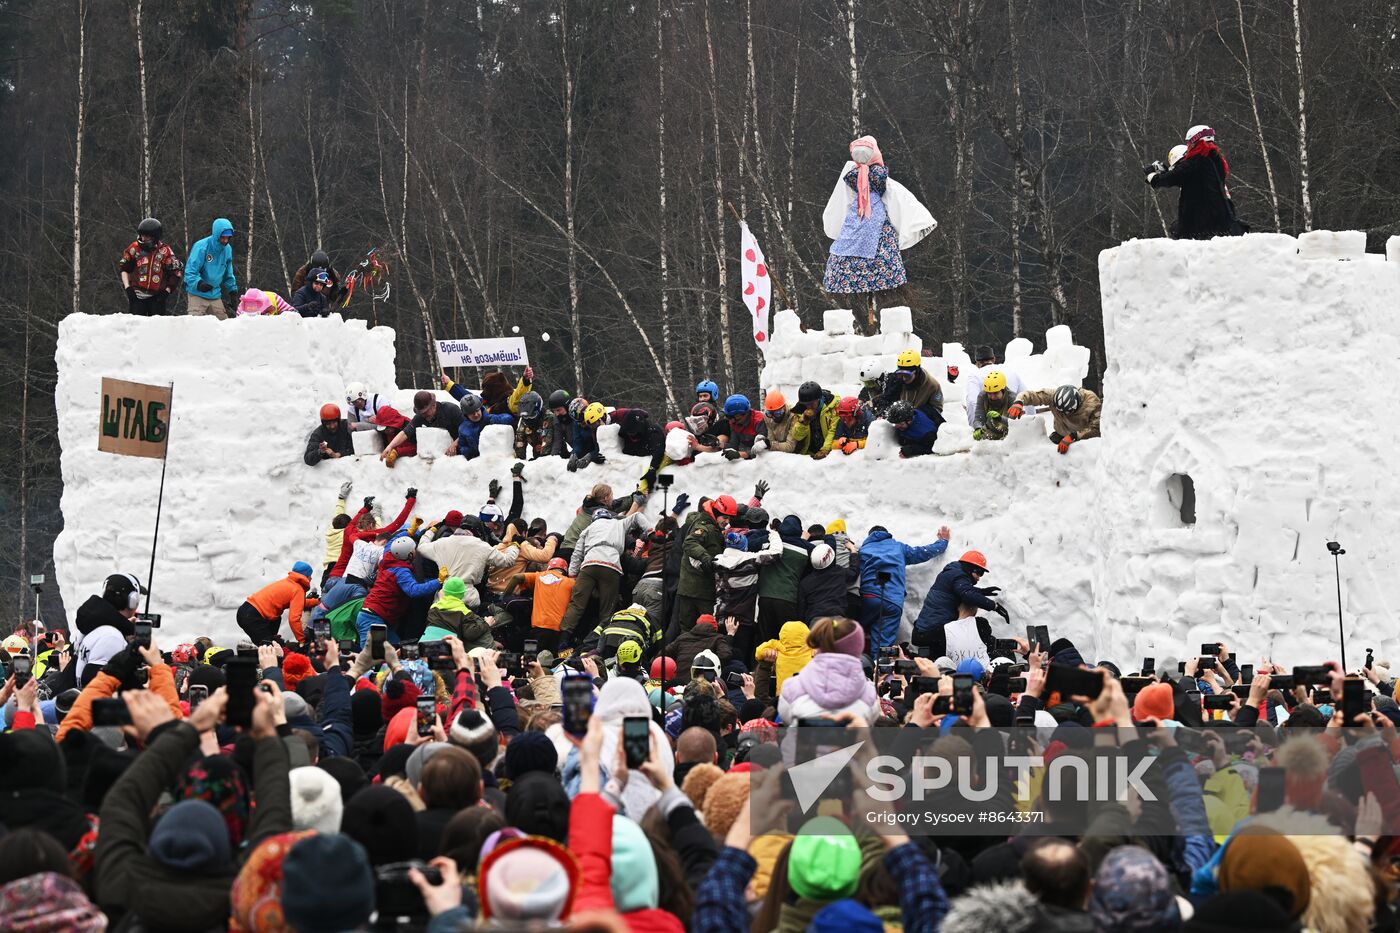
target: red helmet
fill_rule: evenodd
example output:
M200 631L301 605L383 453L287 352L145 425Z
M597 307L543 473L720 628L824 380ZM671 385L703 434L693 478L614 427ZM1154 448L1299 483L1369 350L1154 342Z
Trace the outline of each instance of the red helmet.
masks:
M662 680L661 666L663 661L665 662L665 673L664 680L669 681L675 677L677 669L677 663L675 659L670 657L658 657L652 661L650 668L650 675L652 679Z
M847 396L842 398L838 404L837 411L838 416L842 418L849 418L854 417L860 405L859 400L855 397Z
M723 495L711 501L712 509L715 514L732 518L736 516L738 509L736 501L733 497L727 495Z
M980 551L972 550L965 553L959 558L960 562L978 567L985 571L987 570L987 564L985 556Z
M547 564L547 570L552 570L567 571L568 567L568 561L560 557L550 558Z
M321 406L319 416L321 421L337 421L341 420L341 409L336 403L326 403Z

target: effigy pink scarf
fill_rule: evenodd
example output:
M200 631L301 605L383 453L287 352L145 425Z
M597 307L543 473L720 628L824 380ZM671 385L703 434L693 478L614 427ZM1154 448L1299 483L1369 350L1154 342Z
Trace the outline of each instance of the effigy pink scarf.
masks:
M870 198L869 165L884 165L883 159L874 137L866 135L855 140L848 146L853 155L853 149L859 146L869 147L873 152L873 156L868 164L858 164L857 195L858 205L858 216L864 219L870 216Z

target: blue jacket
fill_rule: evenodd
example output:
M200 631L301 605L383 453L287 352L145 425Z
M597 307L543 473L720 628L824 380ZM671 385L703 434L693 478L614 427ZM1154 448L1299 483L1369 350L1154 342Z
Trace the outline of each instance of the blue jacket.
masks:
M294 728L307 731L319 740L321 757L340 757L349 756L353 748L353 732L350 693L347 681L343 676L322 677L324 685L322 698L319 708L319 724L308 717L290 720L288 724Z
M852 422L849 426L838 418L834 435L837 440L850 439L859 440L867 437L869 424L874 420L873 415L868 410L858 409Z
M585 425L580 421L573 424L572 443L574 456L581 458L589 454L601 452L597 443L595 430Z
M232 223L224 218L216 218L211 227L211 235L196 242L192 247L184 268L185 291L193 296L216 299L223 293L237 294L237 287L233 266L233 246L221 244L218 239L222 235L232 235L234 231ZM201 283L210 287L207 291L198 290Z
M309 282L296 292L291 301L292 306L302 317L323 317L327 315L328 304L325 293L318 293Z
M897 433L902 444L926 444L931 446L937 436L938 426L931 418L920 409L915 409L912 420L907 428Z
M926 562L944 553L947 548L947 541L939 539L925 546L911 546L894 539L887 531L878 530L871 533L860 547L861 594L871 596L882 596L889 603L902 604L905 597L907 566ZM882 590L877 578L879 571L889 572L890 578Z
M958 617L958 606L964 602L988 610L996 609L996 602L979 591L961 561L952 561L942 569L928 593L913 628L916 636L954 620Z
M484 412L479 422L465 416L458 429L458 454L473 459L479 456L479 441L481 432L485 426L492 424L499 424L510 425L512 421L512 416L508 414L490 414Z

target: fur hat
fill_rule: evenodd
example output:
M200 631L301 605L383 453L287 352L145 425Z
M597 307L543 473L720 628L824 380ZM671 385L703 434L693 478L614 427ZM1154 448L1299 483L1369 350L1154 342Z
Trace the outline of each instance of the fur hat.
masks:
M294 691L299 683L309 677L314 676L316 672L307 656L296 652L288 652L285 657L282 666L283 677L286 691Z
M691 768L685 776L682 785L682 791L690 801L694 810L703 813L706 797L712 786L724 776L725 772L716 765L709 763L700 763Z
M703 812L703 823L717 839L723 839L738 816L750 793L750 775L743 773L734 773L725 775L714 782L709 788L705 796L705 806Z
M343 806L340 783L329 773L317 766L292 768L288 774L290 788L293 828L299 830L312 830L323 833L337 833L340 828Z

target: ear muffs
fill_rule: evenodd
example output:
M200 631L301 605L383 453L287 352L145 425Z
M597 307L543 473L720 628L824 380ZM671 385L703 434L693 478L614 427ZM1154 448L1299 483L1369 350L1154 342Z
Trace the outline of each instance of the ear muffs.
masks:
M128 594L126 609L135 610L139 608L142 593L140 584L136 577L127 573L118 573L110 575L113 577L120 577L129 582L132 588Z

